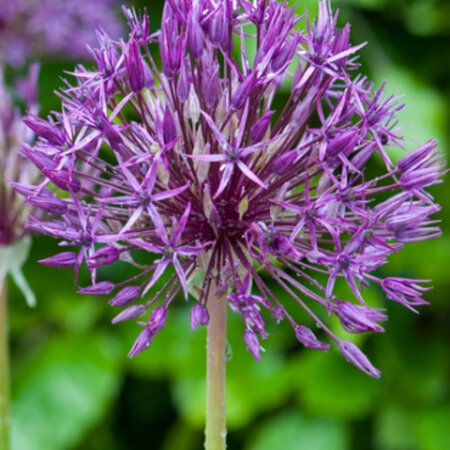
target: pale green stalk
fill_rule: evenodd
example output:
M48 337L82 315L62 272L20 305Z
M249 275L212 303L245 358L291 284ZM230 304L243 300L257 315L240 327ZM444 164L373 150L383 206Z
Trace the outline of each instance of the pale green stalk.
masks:
M216 296L215 291L215 284L212 282L208 302L208 309L210 318L208 326L207 337L207 398L206 413L205 446L205 450L224 450L226 447L226 409L225 404L226 382L226 349L227 341L226 337L227 309L226 296Z
M9 433L10 421L9 398L10 391L9 380L9 348L8 331L7 308L7 293L6 278L0 287L0 449L5 450L9 450Z

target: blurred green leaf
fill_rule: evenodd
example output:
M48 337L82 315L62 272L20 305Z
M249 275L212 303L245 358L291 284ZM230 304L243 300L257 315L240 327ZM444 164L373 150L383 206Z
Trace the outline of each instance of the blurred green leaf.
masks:
M22 368L22 372L16 379L13 403L12 450L61 450L70 448L82 438L85 432L102 418L107 408L118 392L120 377L117 362L121 350L116 341L106 336L92 334L88 337L75 336L66 336L49 340L28 364Z
M376 448L383 450L448 450L450 447L450 434L447 429L450 423L450 408L448 405L432 409L426 409L408 408L404 405L395 403L396 404L386 404L379 413L376 419L376 429L375 440Z
M168 435L168 437L164 444L163 450L190 450L198 448L201 448L201 444L203 437L202 435L199 441L199 435L191 428L186 426L186 424L180 422L175 424L171 431Z
M52 292L48 294L48 298L42 308L48 317L49 313L53 319L63 325L68 331L75 332L87 331L92 328L95 323L102 317L107 306L104 298L76 294L74 286L70 286L66 293L62 296L60 292Z
M393 405L385 404L376 418L375 425L375 435L374 437L376 448L380 450L406 450L415 449L415 440L412 420L411 415L411 411L404 410L397 405Z
M450 449L450 434L449 430L450 420L450 404L444 405L446 406L419 412L416 417L416 428L421 450L446 450Z
M185 422L199 430L204 426L205 420L206 394L206 377L188 377L187 374L173 381L172 392L175 404ZM227 411L227 417L229 417L229 411Z
M388 368L385 375L390 397L409 404L426 405L442 402L447 394L448 375L447 370L449 361L448 348L439 339L437 334L432 330L417 331L414 326L414 322L420 323L420 317L414 317L408 322L406 317L401 321L391 313L392 324L387 330L387 334L377 339L375 349L381 367ZM407 314L406 310L398 313Z
M375 79L380 85L382 81L387 80L385 91L385 95L392 95L401 97L399 103L405 103L405 107L396 114L399 121L405 128L400 134L406 138L404 144L407 150L412 150L421 145L428 140L432 138L437 138L443 144L445 141L445 134L443 133L445 118L445 103L436 90L419 79L411 72L402 67L389 64L379 64L374 71ZM394 161L398 161L405 153L399 149L387 150Z
M332 349L326 354L308 350L299 357L291 366L293 382L298 393L299 400L302 410L315 415L329 415L342 419L360 419L367 415L374 406L381 387L381 382L367 376L345 360L336 350Z
M345 450L349 448L347 430L339 422L329 419L322 419L304 418L294 411L289 411L266 421L261 425L255 435L250 439L250 443L245 450Z

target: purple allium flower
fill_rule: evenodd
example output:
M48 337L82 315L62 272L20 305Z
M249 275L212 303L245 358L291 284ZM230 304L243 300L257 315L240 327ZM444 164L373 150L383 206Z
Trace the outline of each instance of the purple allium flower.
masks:
M40 177L40 173L35 166L20 155L20 144L32 143L34 133L28 129L22 119L20 110L14 106L12 93L8 90L3 78L3 69L0 65L0 286L3 285L3 279L9 273L22 291L30 305L35 304L35 299L21 271L21 267L27 258L31 242L24 224L30 213L34 210L34 206L44 209L49 209L49 203L53 212L57 210L61 212L66 208L64 203L47 190L42 190L41 195L34 197L30 205L26 204L21 196L12 188L11 184L15 185L20 194L27 195L33 192L34 185ZM39 69L38 65L31 65L27 79L18 81L16 96L20 97L27 108L30 112L37 112L36 100L37 96L37 80Z
M387 297L411 309L424 303L422 281L391 277L383 279L376 271L406 242L426 240L440 235L437 221L430 218L439 208L424 188L439 181L445 166L433 140L393 164L386 148L401 146L394 115L401 105L354 72L358 47L349 44L349 25L338 30L328 2L321 1L318 18L299 32L300 19L285 4L274 0L254 1L184 2L173 0L165 2L161 30L149 35L149 18L125 9L131 30L128 40L118 42L100 34L100 47L94 51L97 67L92 71L80 66L74 71L75 83L62 90L62 110L46 121L30 115L26 123L41 137L33 147L23 150L47 178L27 200L35 206L51 184L66 207L42 220L34 217L29 228L64 240L62 245L78 247L78 252L63 252L42 262L59 267L87 265L92 275L92 285L79 291L106 295L117 290L109 304L128 307L116 316L113 323L149 315L129 356L144 350L165 323L168 309L178 293L196 293L191 315L191 328L208 324L208 299L211 293L229 303L230 309L242 316L245 345L255 358L260 359L260 339L266 338L265 310L277 321L287 319L303 346L323 350L330 348L305 325L296 323L291 311L299 306L338 347L346 359L376 378L379 372L355 345L336 336L326 324L327 316L335 314L348 332L384 331L378 322L388 320L382 309L372 307L364 301L363 290L369 284L381 286ZM121 282L97 281L98 268L118 259L130 263L137 272ZM337 298L335 284L343 281L349 286L354 299ZM284 299L271 292L274 283L287 293ZM160 50L161 69L153 56ZM250 41L255 53L246 53Z
M29 144L33 139L34 134L23 122L20 110L13 105L12 94L8 91L3 78L3 71L0 65L0 245L5 246L11 245L22 238L26 232L24 228L24 221L31 208L24 208L23 198L15 192L10 185L11 182L16 182L22 185L28 185L35 183L39 172L36 167L20 155L21 144ZM37 77L39 70L38 66L34 65L30 67L28 78L19 82L19 89L28 110L36 112ZM20 193L28 192L26 187L22 187Z
M114 13L114 7L121 3L117 0L99 0L95 1L83 0L15 0L2 2L0 10L0 60L14 66L23 64L30 57L36 57L36 55L58 55L73 59L89 56L86 44L95 44L95 30L100 24L110 35L120 36L121 25Z

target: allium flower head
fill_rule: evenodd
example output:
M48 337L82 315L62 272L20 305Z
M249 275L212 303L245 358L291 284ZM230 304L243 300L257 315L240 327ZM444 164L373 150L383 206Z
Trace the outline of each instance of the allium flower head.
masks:
M8 91L3 78L3 69L0 65L0 286L7 273L10 273L25 295L29 304L34 304L34 297L25 280L20 269L26 259L30 245L30 239L24 225L25 221L32 212L34 208L24 202L22 196L18 195L11 185L16 183L21 186L37 182L41 174L34 165L20 154L20 148L22 144L31 143L34 134L24 123L19 109L14 106L12 91ZM18 81L17 94L30 112L37 112L37 80L39 69L38 65L31 65L27 79ZM24 191L19 188L20 192L27 192L26 187Z
M61 55L72 59L89 56L86 44L95 42L95 30L100 25L113 35L118 37L121 27L120 23L114 14L114 6L119 4L118 0L99 0L95 1L83 0L15 0L2 2L0 10L0 62L4 62L14 65L21 65L29 57L39 55Z
M439 181L444 163L432 140L394 164L385 148L399 146L394 114L400 107L392 97L386 97L365 78L354 74L358 46L350 45L348 25L339 30L328 3L322 0L316 21L298 17L285 4L274 0L180 1L165 1L161 30L150 35L148 17L125 9L131 31L127 41L115 41L102 34L99 48L95 52L97 67L92 71L80 66L74 71L75 83L62 90L62 110L47 121L30 115L26 122L41 138L32 148L24 150L48 178L26 197L33 205L44 201L51 185L66 207L43 220L31 219L30 228L64 240L62 245L76 248L42 260L45 265L79 268L84 263L91 271L93 285L79 289L84 293L113 296L109 304L123 309L112 322L147 317L129 356L142 352L165 324L169 306L180 292L192 304L191 327L208 324L208 301L227 301L231 310L242 317L244 342L254 358L260 359L260 340L268 337L263 311L290 323L297 338L304 346L325 351L329 347L305 324L297 323L292 312L299 307L335 342L346 359L371 376L379 377L379 372L353 343L339 339L326 324L330 315L336 315L348 333L381 332L386 313L365 303L363 288L369 284L380 286L389 298L411 309L424 303L422 281L394 277L382 278L373 272L406 243L437 237L441 232L430 216L440 209L424 188ZM99 281L98 268L121 259L135 267L136 275L119 282ZM347 283L353 298L338 298L335 287L339 279ZM274 282L287 294L281 298L270 290ZM156 61L158 50L161 56L161 68Z

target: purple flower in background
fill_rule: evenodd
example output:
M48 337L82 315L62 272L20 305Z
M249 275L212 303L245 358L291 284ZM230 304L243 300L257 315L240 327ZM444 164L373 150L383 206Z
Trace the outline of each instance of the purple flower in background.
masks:
M114 13L114 7L120 4L119 0L99 0L95 1L83 0L16 0L3 2L0 11L0 62L5 62L14 66L23 64L29 57L59 55L65 58L75 59L89 56L86 44L95 44L95 32L98 26L102 27L113 36L120 36L121 25Z
M297 306L303 309L322 332L335 342L345 358L368 374L378 378L379 372L355 345L336 336L326 323L333 313L348 333L380 332L387 315L365 302L363 289L370 283L383 289L387 297L411 309L424 304L422 280L380 276L376 270L406 242L426 240L441 235L437 222L429 217L440 209L424 188L440 181L445 166L433 140L393 164L386 148L401 146L394 113L402 106L354 72L358 47L350 45L348 25L340 30L327 2L320 2L319 17L313 22L295 16L294 12L275 0L253 1L185 2L174 0L165 2L161 30L150 35L148 18L125 9L131 30L127 41L116 42L101 32L99 48L94 51L97 65L93 71L80 66L74 71L75 83L62 90L62 109L46 121L30 115L26 122L40 138L34 146L23 150L46 177L46 181L25 193L26 200L33 205L45 204L47 192L58 192L58 206L43 208L48 216L29 220L30 229L62 239L62 245L75 248L42 260L43 264L78 269L83 263L91 270L92 284L80 292L113 295L110 305L126 308L115 317L114 322L149 316L129 356L133 356L146 348L166 322L168 308L179 292L187 299L194 292L191 327L208 324L208 299L211 293L227 301L232 311L242 316L244 343L255 358L260 359L260 340L267 337L265 322L268 311L276 321L287 319L301 344L324 351L329 347L305 324L298 324L291 313ZM131 264L136 274L120 282L98 281L99 269L118 260ZM338 298L336 284L347 283L352 298ZM274 284L287 293L283 298L273 293ZM161 56L161 69L155 61L158 50Z
M0 286L3 286L3 281L8 272L22 291L31 306L35 303L34 297L20 269L27 258L31 242L24 225L28 215L32 213L36 206L45 209L48 202L59 206L60 213L66 205L48 190L43 191L42 195L34 205L25 203L23 197L14 190L11 185L17 186L18 191L22 194L30 192L28 187L42 178L41 174L31 162L26 160L20 153L20 146L32 142L34 134L24 123L19 109L13 105L13 91L8 91L3 76L3 69L0 65ZM38 65L31 65L27 79L18 80L15 95L19 97L30 112L37 112L37 81L39 70Z

